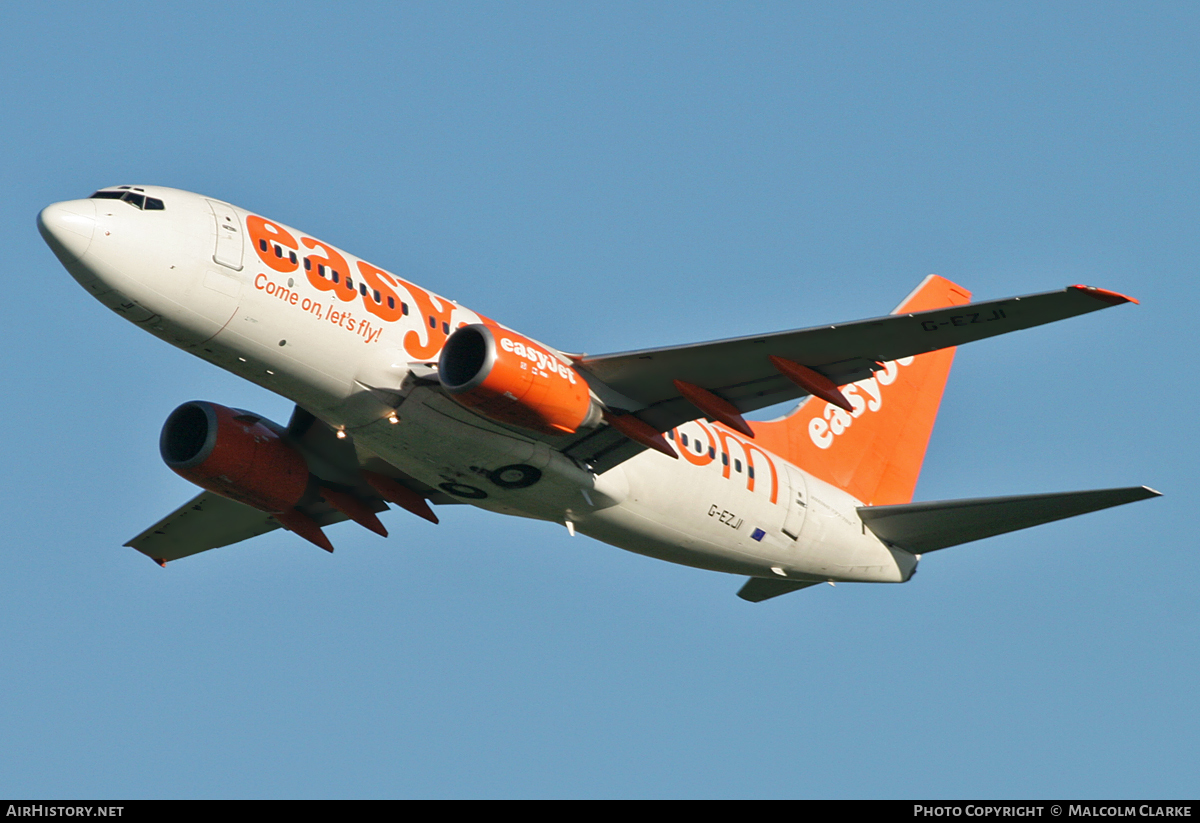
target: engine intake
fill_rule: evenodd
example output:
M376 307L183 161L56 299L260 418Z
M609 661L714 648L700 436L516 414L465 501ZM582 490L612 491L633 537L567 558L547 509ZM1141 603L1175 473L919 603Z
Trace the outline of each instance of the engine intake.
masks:
M571 434L581 428L595 426L601 418L601 408L592 398L587 384L579 374L558 355L528 338L502 328L479 324L460 327L445 342L439 360L439 378L445 391L459 403L497 421L551 435Z
M269 513L287 512L299 503L308 489L310 480L308 465L303 456L280 436L281 427L256 415L204 401L193 401L179 406L166 420L160 438L160 452L166 464L180 476L205 489Z

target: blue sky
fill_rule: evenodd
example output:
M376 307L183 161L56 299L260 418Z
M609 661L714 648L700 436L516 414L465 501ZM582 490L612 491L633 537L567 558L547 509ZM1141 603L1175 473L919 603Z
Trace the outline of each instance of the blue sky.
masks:
M333 11L319 5L29 4L8 7L0 37L5 246L14 257L4 325L3 549L0 553L0 795L38 797L644 797L1196 797L1200 746L1195 407L1198 291L1200 11L1189 3L359 4ZM604 353L886 314L926 273L943 274L988 299L1088 283L1134 295L1143 302L961 349L916 494L922 500L1148 484L1165 497L937 553L906 586L827 585L754 606L734 597L741 580L634 556L550 525L443 507L439 527L394 510L386 541L350 525L331 529L333 557L282 532L161 568L121 544L193 494L157 457L158 429L175 405L201 398L287 420L290 404L147 336L91 299L60 267L33 227L40 207L117 183L167 184L223 199L297 226L562 349Z

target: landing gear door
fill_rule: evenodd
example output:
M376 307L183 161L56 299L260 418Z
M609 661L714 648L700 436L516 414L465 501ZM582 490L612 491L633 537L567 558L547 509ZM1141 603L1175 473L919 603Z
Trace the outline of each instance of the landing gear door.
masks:
M212 200L207 200L214 217L216 234L213 261L235 271L241 271L243 267L243 233L239 225L235 210L227 204Z
M782 528L783 533L790 539L795 540L800 536L807 511L807 488L804 474L789 464L785 464L785 472L790 490L784 524Z

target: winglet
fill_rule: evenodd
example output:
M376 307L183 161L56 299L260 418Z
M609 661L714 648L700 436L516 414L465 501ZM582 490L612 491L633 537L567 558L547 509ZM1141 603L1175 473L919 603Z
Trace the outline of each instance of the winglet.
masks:
M1119 305L1128 302L1136 304L1140 304L1138 300L1132 297L1124 295L1114 291L1089 286L1081 284L1077 284L1069 287L1080 291L1095 298L1112 305Z

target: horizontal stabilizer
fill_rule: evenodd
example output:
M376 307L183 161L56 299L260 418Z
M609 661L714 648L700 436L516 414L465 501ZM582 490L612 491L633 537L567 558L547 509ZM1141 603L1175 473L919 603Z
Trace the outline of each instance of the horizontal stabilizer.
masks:
M804 582L779 579L757 578L749 578L738 593L739 598L752 602L759 602L801 589L816 585L816 582Z
M896 505L859 507L857 511L865 525L881 540L915 554L921 554L1111 507L1158 496L1158 492L1143 486L1101 490L915 503Z

